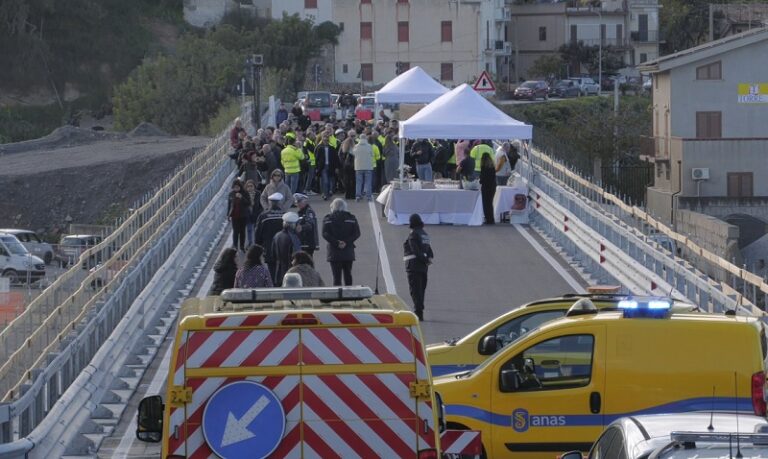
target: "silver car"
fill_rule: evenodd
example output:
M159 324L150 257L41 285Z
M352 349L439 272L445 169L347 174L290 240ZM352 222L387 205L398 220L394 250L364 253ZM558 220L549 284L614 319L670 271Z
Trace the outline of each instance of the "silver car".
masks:
M753 458L768 458L768 423L764 417L752 415L738 415L730 413L702 412L688 412L690 413L644 415L624 417L613 421L604 431L592 447L587 458L592 459L705 459L746 457ZM578 451L571 451L560 456L561 459L582 459L582 453ZM708 401L702 400L701 405L706 406Z

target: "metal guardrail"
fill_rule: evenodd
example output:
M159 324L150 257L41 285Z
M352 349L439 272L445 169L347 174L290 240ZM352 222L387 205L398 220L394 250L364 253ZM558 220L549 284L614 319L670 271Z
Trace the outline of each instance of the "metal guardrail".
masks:
M213 194L216 183L220 186L228 173L229 127L207 147L198 153L156 193L144 200L144 204L129 215L120 226L100 244L82 254L78 263L58 279L0 334L0 353L4 353L0 373L0 394L5 394L4 403L0 404L0 444L25 437L45 418L46 414L86 366L120 321L130 305L152 278L187 231ZM83 277L82 263L100 256L104 263ZM179 225L179 219L187 214L190 208L196 210ZM79 284L73 293L69 284L77 280Z
M653 272L688 299L706 310L718 312L728 309L735 309L758 316L766 315L741 292L736 290L726 283L713 280L690 263L668 252L636 227L651 228L669 237L692 252L737 276L744 282L760 283L760 291L768 292L768 287L762 279L737 267L698 246L686 237L676 233L651 217L639 208L627 205L623 201L539 151L531 147L523 161L524 175L546 195L554 199L571 213L575 219L586 224L598 235L622 250L627 261L633 260ZM533 169L526 169L532 163Z

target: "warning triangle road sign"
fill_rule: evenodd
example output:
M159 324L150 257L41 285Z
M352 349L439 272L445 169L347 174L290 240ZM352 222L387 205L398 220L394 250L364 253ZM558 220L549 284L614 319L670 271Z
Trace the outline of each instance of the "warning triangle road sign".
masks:
M476 91L488 91L490 92L495 91L495 86L487 71L483 71L475 83L473 87Z

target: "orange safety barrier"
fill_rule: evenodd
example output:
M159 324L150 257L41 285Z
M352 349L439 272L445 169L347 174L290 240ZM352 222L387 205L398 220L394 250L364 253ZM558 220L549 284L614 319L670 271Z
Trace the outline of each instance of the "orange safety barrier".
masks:
M4 325L9 323L19 315L23 311L24 307L23 294L20 292L9 292L5 293L0 293L0 324Z

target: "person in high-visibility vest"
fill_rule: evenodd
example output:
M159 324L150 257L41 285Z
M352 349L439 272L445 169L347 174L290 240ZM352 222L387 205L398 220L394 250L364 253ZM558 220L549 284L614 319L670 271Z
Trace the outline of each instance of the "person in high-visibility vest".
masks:
M474 178L478 178L480 174L482 156L487 155L493 160L495 157L495 152L485 141L481 141L470 150L470 157L474 160L475 164L474 173Z
M300 171L301 173L300 161L304 159L304 155L302 151L301 145L296 139L296 135L292 132L290 132L285 135L286 145L281 152L281 163L285 171L286 176L285 178L286 184L290 187L292 194L298 190Z

